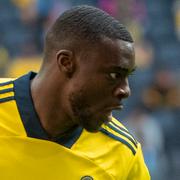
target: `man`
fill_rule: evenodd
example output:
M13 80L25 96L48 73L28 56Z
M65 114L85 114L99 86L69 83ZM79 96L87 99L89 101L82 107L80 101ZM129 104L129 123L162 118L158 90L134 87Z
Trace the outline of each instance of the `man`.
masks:
M7 180L30 180L35 179L42 180L49 179L54 180L58 179L67 180L95 180L132 179L143 180L150 179L149 174L143 159L140 145L120 122L113 118L111 115L112 110L124 108L121 102L122 98L127 98L130 94L130 89L128 83L128 77L135 68L133 41L130 34L122 24L106 13L94 7L88 6L77 6L67 11L61 15L47 33L45 43L44 58L42 66L38 74L31 72L15 80L5 79L1 79L0 90L0 165L1 172L0 179Z

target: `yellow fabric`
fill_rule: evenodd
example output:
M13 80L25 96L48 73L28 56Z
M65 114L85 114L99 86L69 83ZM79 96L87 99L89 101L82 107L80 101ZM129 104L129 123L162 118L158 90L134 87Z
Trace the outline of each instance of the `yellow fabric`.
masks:
M79 180L85 176L90 176L95 180L149 180L150 177L142 155L140 144L136 146L126 137L114 131L105 125L102 126L110 133L120 137L131 145L136 151L135 156L132 152L125 144L101 132L95 133L90 133L84 130L79 138L70 149L56 143L49 141L27 137L24 127L19 114L15 100L8 101L0 103L0 167L1 171L0 175L0 179L5 180ZM119 122L113 118L112 121L124 129L126 128ZM10 84L5 86L0 86L0 88L7 89L14 85ZM2 96L8 97L7 93L2 94ZM127 131L126 133L130 138L131 136Z
M95 163L91 161L87 158L57 144L52 142L46 141L30 138L16 137L9 136L7 137L0 137L0 152L1 156L0 161L0 168L1 170L0 179L7 180L35 180L33 179L42 180L54 180L58 179L67 180L75 179L80 180L83 176L87 175L91 175L95 179L103 179L112 180L111 176L107 174L104 170L98 167Z
M26 134L20 118L20 116L16 106L16 102L14 101L8 101L10 102L0 103L0 136L4 136L11 135L11 136L16 135L26 136ZM0 94L0 99L7 98L13 96L14 96L14 92L8 92L6 93ZM10 88L14 88L13 83L10 84L2 86L0 86L0 91L3 90L9 89ZM2 79L1 77L0 82L1 83L8 81L10 81L13 79Z

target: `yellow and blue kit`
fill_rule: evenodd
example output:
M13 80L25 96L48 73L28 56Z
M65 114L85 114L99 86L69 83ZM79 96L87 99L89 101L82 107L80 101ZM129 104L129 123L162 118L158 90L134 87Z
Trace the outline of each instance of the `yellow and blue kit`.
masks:
M36 73L31 72L15 80L7 79L0 79L0 172L0 179L3 180L65 180L149 180L150 177L142 155L141 146L120 122L113 118L108 124L104 124L97 133L90 133L80 127L76 128L67 138L60 137L56 139L56 142L49 141L47 133L44 130L41 125L37 114L34 108L30 90L30 81L35 77Z

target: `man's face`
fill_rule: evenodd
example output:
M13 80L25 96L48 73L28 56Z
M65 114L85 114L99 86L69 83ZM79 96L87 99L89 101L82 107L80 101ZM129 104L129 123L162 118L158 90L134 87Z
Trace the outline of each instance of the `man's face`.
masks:
M80 58L77 64L77 69L71 81L70 90L68 93L69 105L71 113L71 117L75 123L81 126L90 132L96 132L100 127L103 123L107 123L111 117L112 110L117 109L122 109L121 99L129 97L130 91L128 81L128 75L133 71L135 67L134 56L134 51L133 44L131 43L119 40L111 41L113 40L106 39L98 46L90 50L84 58Z

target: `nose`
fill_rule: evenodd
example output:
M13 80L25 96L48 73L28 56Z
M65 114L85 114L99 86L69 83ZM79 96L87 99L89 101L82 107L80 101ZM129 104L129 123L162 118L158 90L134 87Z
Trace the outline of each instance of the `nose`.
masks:
M128 80L124 80L126 81L119 83L119 84L114 90L114 96L118 98L118 99L122 99L127 98L130 96L131 92L129 85Z

